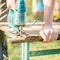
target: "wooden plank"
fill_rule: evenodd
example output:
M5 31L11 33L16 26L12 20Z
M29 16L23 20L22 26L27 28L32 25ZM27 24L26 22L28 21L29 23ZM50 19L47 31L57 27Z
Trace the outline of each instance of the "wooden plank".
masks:
M8 39L10 43L20 43L27 42L31 42L42 41L42 38L39 36L33 36L35 35L32 36L20 37Z
M23 27L23 30L29 31L27 30L40 30L42 25L33 25L31 26L32 25ZM6 24L5 26L4 23L1 25L0 26L0 30L4 31L5 32L9 32L7 33L11 32L14 32L13 28L9 28ZM53 27L59 31L60 31L60 24L57 24L53 25Z
M8 39L10 43L17 43L30 42L36 42L40 41L40 42L44 40L40 37L42 36L34 35L30 36L32 35L29 36L24 37L20 37ZM60 39L60 34L58 38L57 40Z
M41 41L42 41L42 39L40 35L39 34L40 28L41 30L42 25L36 24L38 25L32 25L23 27L23 30L21 30L25 33L20 36L14 36L15 35L17 35L13 32L16 32L11 28L9 28L9 27L5 25L4 27L3 24L0 28L0 30L4 31L6 34L12 36L11 34L13 34L13 37L14 38L9 38L9 40L8 38L9 42L13 43L17 43L28 42ZM59 33L59 35L58 39L60 39L60 23L54 23L54 25L53 25L55 29L57 29ZM29 23L28 22L28 24L29 24ZM41 24L42 24L42 23L41 22Z
M33 22L26 22L26 26L30 26L37 25L42 25L44 23L40 22L36 22L34 25ZM8 26L8 23L6 22L0 22L0 26ZM53 25L60 25L60 22L53 22Z
M42 41L42 39L41 36L39 35L39 31L41 27L40 26L31 26L27 28L27 27L23 28L23 32L25 32L26 34L23 34L22 36L15 36L15 39L13 35L13 38L9 38L9 42L11 42L11 43L34 42L34 41ZM10 32L14 32L13 29L12 29L11 28L9 29L8 27L3 27L3 29L6 32L6 34L8 34L8 35L12 35L12 34L15 35L16 35ZM59 39L60 39L60 33L59 33ZM11 30L10 29L11 29ZM59 31L60 32L60 31Z

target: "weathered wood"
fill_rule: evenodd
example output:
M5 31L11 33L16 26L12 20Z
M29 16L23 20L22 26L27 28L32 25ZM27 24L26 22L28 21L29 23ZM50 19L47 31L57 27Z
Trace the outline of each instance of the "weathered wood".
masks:
M29 42L33 42L42 41L44 40L40 37L42 36L34 35L30 36L32 35L24 37L22 37L13 38L9 39L9 42L12 43L18 43ZM60 39L60 34L58 38L57 40Z
M13 35L13 38L9 38L8 40L9 40L10 43L34 42L34 41L42 41L42 39L40 35L39 32L42 26L42 23L39 25L39 23L36 23L35 25L32 25L32 24L27 23L28 24L28 26L23 27L23 30L22 30L25 33L20 36L14 36L14 35L16 35L16 33L13 33L17 31L14 31L12 28L9 28L7 25L4 26L4 25L1 24L0 30L4 31L6 34L11 36ZM59 36L58 39L60 39L60 23L54 23L54 25L53 25L55 29L57 29L58 32L59 32ZM6 24L6 23L5 23Z
M13 38L9 39L9 42L12 43L20 43L27 42L31 42L42 41L42 38L39 36L33 36L35 35L31 36L21 37Z
M42 41L42 39L40 35L39 36L39 31L41 27L39 26L35 27L37 26L29 26L31 27L26 28L28 27L23 28L23 32L28 33L25 35L23 34L22 36L18 36L14 38L13 36L13 38L9 38L9 42L12 43L17 43L28 42L41 41ZM5 33L7 30L7 34L10 35L9 32L14 32L13 31L11 28L11 30L6 28L6 31L4 27ZM60 39L60 32L59 35L58 39ZM38 27L38 28L37 29L37 27ZM11 31L8 31L9 30ZM15 35L16 34L14 34L14 35ZM13 34L13 33L12 33L12 34Z
M24 27L22 28L27 31L30 30L39 30L41 28L42 24L42 22L39 23L38 21L37 24L36 22L33 26L32 24L34 23L26 23L26 26ZM13 32L14 30L13 29L8 27L8 23L4 22L0 22L0 30L7 32L10 32L8 31ZM60 31L60 22L56 23L53 23L54 28Z
M26 26L33 26L33 24L35 26L44 24L41 22L37 22L34 24L32 23L34 22L26 22ZM0 26L8 26L8 23L6 22L0 22ZM60 25L60 22L53 22L53 25Z

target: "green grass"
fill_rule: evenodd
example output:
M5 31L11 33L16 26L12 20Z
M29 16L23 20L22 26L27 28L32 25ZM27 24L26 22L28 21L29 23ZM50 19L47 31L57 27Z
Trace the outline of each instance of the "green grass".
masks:
M30 43L30 49L29 47L30 51L39 50L54 49L58 49L59 48L60 50L60 41L56 41L49 43L45 44L47 43L38 42ZM9 60L21 60L21 44L9 44L8 42L8 50L9 56ZM55 55L50 55L42 56L34 57L30 57L30 60L60 60L60 54L53 54Z

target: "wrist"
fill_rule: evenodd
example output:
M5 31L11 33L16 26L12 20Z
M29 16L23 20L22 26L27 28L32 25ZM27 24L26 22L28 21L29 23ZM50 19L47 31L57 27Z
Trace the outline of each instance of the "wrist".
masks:
M43 22L43 27L53 27L53 25L54 24L50 23Z

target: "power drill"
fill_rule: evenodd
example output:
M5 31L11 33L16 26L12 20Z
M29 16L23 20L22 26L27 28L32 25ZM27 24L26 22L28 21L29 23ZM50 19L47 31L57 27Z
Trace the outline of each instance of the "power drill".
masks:
M16 1L15 10L9 9L8 18L7 18L8 26L12 28L18 32L20 32L23 26L25 26L25 12L26 12L26 7L25 7L25 3L24 0L18 0ZM21 27L21 28L20 27ZM20 28L20 29L19 28Z

